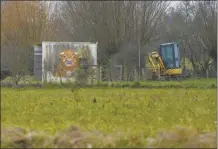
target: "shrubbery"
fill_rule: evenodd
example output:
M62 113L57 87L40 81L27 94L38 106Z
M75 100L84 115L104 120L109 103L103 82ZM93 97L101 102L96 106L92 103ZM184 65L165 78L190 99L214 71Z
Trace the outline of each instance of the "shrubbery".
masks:
M95 87L102 88L106 87L121 88L203 88L201 89L217 88L217 86L216 79L208 79L190 80L190 79L182 81L154 81L134 82L101 82L95 83L93 84L88 82L90 75L83 69L81 69L77 71L75 78L76 78L74 83L46 83L42 83L41 81L37 81L34 77L30 76L26 76L21 80L19 82L17 86L16 87L34 87L55 88L70 88L74 87L85 88L90 88ZM13 81L11 77L8 77L1 81L1 86L4 87L14 87L13 85Z

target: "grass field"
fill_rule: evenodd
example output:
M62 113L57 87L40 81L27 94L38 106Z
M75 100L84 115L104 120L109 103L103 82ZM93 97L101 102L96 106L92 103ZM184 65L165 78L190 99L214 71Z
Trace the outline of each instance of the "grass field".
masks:
M3 88L1 91L1 121L3 129L10 127L19 127L27 129L33 129L37 131L43 131L50 135L54 135L58 132L62 131L71 126L77 126L86 132L91 131L98 131L107 134L116 134L119 132L123 132L127 136L131 136L130 140L126 142L116 143L114 147L147 147L146 137L155 137L158 133L164 129L170 129L177 125L195 128L198 133L209 132L216 132L216 89L208 87L203 89L197 86L196 87L187 89L183 88L143 88L139 89L129 88L87 88L74 90L70 89L57 88L53 89L49 88L31 88L15 89ZM205 83L207 81L199 81L199 84ZM96 147L108 146L100 144ZM209 84L216 84L215 80ZM92 102L95 97L96 103ZM137 138L132 138L134 136Z

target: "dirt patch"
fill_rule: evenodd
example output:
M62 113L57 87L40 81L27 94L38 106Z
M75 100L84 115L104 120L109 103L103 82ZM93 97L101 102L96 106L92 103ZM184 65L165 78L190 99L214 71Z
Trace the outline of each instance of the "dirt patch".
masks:
M6 148L6 147L15 148L86 148L107 147L105 148L112 147L146 147L150 148L154 147L157 148L161 147L165 147L170 148L168 147L197 148L216 148L216 132L206 133L198 133L195 128L190 128L178 126L171 130L158 133L156 137L152 138L147 138L147 144L145 138L141 135L136 135L123 133L119 132L112 134L104 134L100 132L95 131L85 132L74 126L71 127L63 131L57 133L53 136L48 135L43 132L39 132L32 130L27 130L20 128L14 128L2 129L1 134L1 147Z
M178 126L173 129L169 131L165 131L158 133L156 137L154 138L149 138L147 139L149 148L156 147L168 147L172 148L176 147L187 148L215 148L216 146L216 132L204 133L198 133L196 129L186 127Z

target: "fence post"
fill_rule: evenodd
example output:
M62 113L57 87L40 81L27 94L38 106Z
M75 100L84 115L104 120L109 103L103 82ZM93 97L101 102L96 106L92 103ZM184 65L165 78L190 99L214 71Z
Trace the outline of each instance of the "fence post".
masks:
M98 65L98 83L102 81L102 66L100 65Z
M121 68L120 73L120 81L123 81L123 65L121 65L120 68Z
M123 73L123 79L124 81L128 81L128 72L126 64L124 64Z
M143 79L141 80L145 81L145 72L144 68L141 69L142 73L142 77Z
M134 67L134 72L133 70L134 74L134 81L138 81L137 72L137 71Z

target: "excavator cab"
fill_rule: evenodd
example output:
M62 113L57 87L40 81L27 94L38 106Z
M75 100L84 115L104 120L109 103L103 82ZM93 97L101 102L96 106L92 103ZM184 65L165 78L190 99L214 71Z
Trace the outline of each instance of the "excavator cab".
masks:
M161 44L159 49L159 53L160 57L161 57L166 69L173 69L180 68L180 61L179 48L178 44L174 43L164 43L166 44Z
M159 76L160 79L160 76L165 77L178 77L182 75L182 69L180 63L180 54L179 47L177 43L171 42L173 43L167 43L161 44L158 52L155 52L149 53L149 62L151 65L153 69L153 75ZM156 65L154 62L154 57L156 60Z

